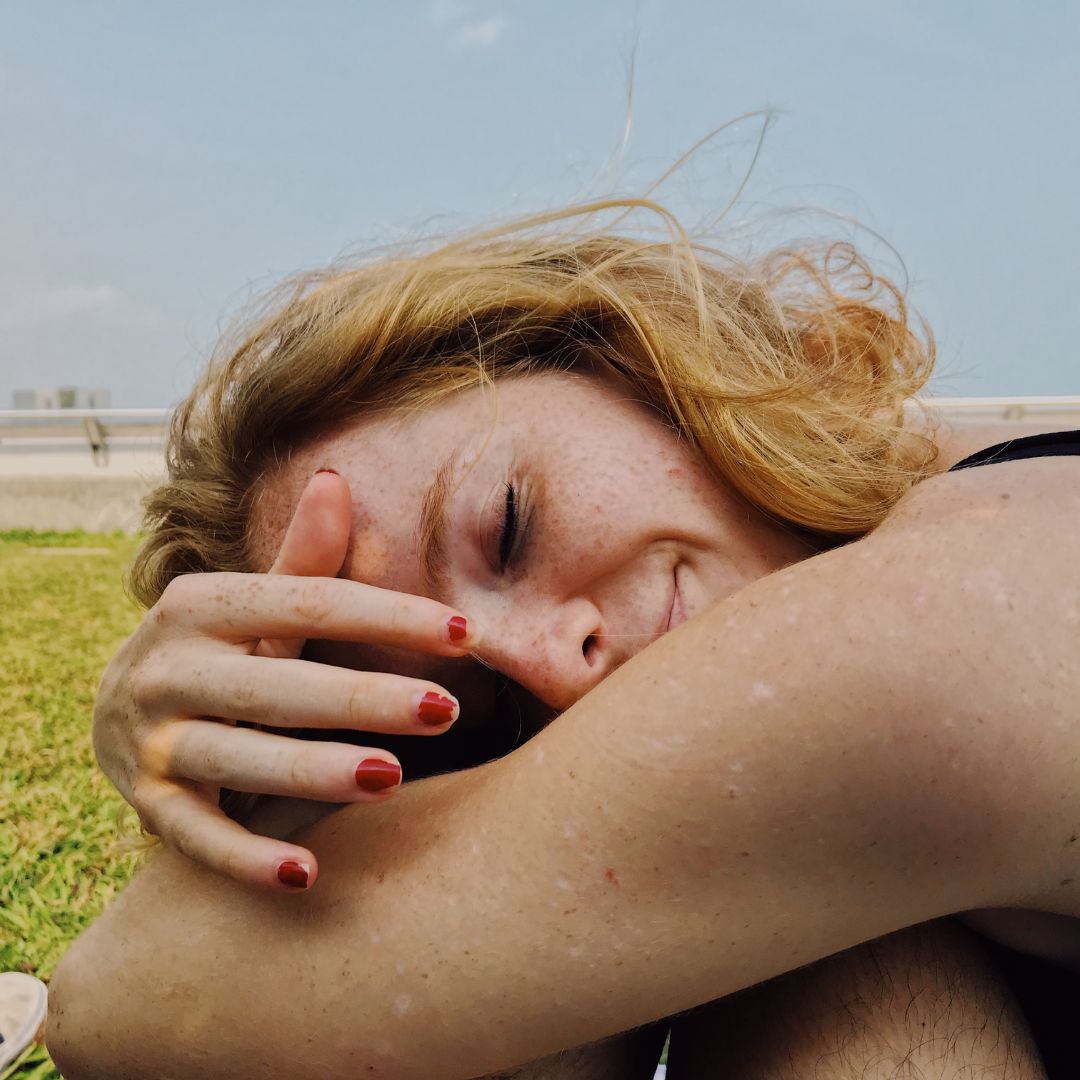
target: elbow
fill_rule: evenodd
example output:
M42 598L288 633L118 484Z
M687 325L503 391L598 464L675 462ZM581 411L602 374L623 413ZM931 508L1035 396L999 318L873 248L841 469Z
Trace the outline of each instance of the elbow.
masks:
M48 1053L65 1080L95 1080L116 1077L118 1062L114 1045L122 1026L108 990L110 986L107 967L102 958L94 955L92 934L84 934L66 953L50 979L45 1040Z
M78 990L77 946L66 954L49 981L48 1010L45 1037L47 1051L60 1073L68 1080L91 1080L96 1074L93 1063L85 1053L89 1046L82 1030L84 1021L82 1006L86 1003L84 995L81 1000Z

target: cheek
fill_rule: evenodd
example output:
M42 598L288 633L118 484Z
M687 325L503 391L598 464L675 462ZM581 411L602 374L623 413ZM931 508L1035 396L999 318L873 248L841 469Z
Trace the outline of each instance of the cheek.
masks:
M352 580L389 588L385 583L403 580L406 567L403 563L400 545L396 549L383 537L371 531L361 531L357 529L354 533L347 552L344 566L345 576Z

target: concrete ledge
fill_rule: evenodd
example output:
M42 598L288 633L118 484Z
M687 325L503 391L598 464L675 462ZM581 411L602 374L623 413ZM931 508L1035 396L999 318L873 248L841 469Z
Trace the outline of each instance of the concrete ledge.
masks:
M0 475L0 530L26 528L39 530L136 531L141 523L142 513L141 501L163 477L148 475L90 475L47 475L25 476Z

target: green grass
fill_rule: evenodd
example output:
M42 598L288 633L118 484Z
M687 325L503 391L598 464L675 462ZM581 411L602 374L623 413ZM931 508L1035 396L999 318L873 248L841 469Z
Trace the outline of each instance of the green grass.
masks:
M0 533L0 853L0 970L22 970L47 980L67 947L132 875L139 857L123 847L139 835L133 813L118 821L123 802L95 766L90 739L91 710L99 677L113 652L138 621L138 611L122 592L121 579L136 542L120 534L36 533L20 530ZM36 1047L3 1080L42 1080L59 1077L43 1048Z

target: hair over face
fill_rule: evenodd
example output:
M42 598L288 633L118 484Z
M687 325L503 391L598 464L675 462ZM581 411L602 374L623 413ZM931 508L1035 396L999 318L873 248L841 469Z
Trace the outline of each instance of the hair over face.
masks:
M259 493L295 450L373 411L422 409L456 390L540 371L585 371L616 376L696 448L719 479L772 517L835 540L863 535L880 523L899 499L929 472L937 451L931 438L912 432L904 407L927 382L934 362L933 340L926 328L913 329L903 294L848 243L778 250L744 263L687 236L670 213L647 200L611 200L543 215L427 248L383 253L360 263L305 274L286 283L259 315L222 345L173 418L167 446L168 477L146 500L146 538L131 569L130 588L141 604L152 605L175 575L192 572L253 569L248 539L252 509ZM620 227L634 211L650 212L665 228L652 239Z

